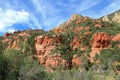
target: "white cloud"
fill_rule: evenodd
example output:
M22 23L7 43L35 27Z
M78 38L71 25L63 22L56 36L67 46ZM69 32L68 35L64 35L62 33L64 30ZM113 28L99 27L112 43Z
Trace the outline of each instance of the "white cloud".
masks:
M8 32L6 31L12 32L16 30L12 27L12 26L17 23L22 23L30 21L29 20L29 13L24 10L18 11L11 9L5 9L3 10L0 6L0 32Z

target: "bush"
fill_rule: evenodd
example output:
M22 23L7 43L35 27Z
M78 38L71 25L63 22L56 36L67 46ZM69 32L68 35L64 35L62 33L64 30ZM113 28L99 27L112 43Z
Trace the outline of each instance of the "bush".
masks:
M32 56L27 56L29 57L24 58L23 62L19 69L19 79L22 80L49 80L49 78L47 72L45 72L43 67L40 65L38 61L34 60L32 60Z
M0 80L5 80L7 75L7 62L2 52L0 52Z
M21 65L22 61L22 60L24 57L24 55L20 52L22 51L11 49L7 49L4 51L4 55L7 62L6 63L6 69L7 73L6 78L8 80L14 80L18 79L19 73L19 66Z

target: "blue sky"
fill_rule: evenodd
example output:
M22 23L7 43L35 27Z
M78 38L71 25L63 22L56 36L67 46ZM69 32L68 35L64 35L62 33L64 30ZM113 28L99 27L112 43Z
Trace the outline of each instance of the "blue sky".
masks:
M88 16L94 18L98 18L104 15L110 14L111 13L120 9L120 0L0 0L0 34L7 32L13 32L17 30L34 29L38 29L49 30L57 26L65 21L67 21L72 14L80 14L84 16Z

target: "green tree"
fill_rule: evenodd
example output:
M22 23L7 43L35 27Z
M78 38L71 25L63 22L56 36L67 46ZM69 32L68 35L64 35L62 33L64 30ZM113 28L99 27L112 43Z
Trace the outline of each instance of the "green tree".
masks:
M32 57L33 56L27 56L29 57L25 57L23 60L23 62L19 69L19 79L22 80L49 80L49 76L48 76L47 72L45 72L43 67L41 66L37 60L33 60Z

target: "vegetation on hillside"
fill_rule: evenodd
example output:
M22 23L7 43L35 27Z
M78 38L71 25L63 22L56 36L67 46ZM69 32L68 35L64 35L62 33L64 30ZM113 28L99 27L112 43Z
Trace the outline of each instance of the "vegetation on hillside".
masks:
M119 23L111 22L106 22L100 21L100 20L96 23L96 20L90 19L89 18L85 21L82 19L85 17L82 17L81 22L77 23L75 22L78 20L71 21L69 24L65 25L64 25L62 33L56 34L54 30L53 30L46 32L42 31L38 32L30 30L29 33L32 36L18 36L16 32L16 34L11 34L11 36L9 37L13 42L15 37L19 38L19 49L9 48L8 47L8 43L4 42L3 44L2 39L4 39L5 38L0 38L0 80L120 80L120 50L116 45L120 43L120 42L111 42L112 45L111 48L101 50L100 53L100 55L95 56L94 60L97 61L98 61L98 63L94 62L90 62L90 52L92 51L91 48L90 42L93 34L97 32L104 32L108 34L110 36L115 36L115 35L120 33L119 31L120 29L120 25ZM61 68L57 69L52 73L48 71L47 72L43 65L41 65L36 57L33 57L36 55L35 42L35 37L41 35L46 35L51 38L54 35L59 35L62 37L62 41L61 44L55 44L56 46L55 50L54 50L50 53L55 53L60 54L63 59L67 60L68 66L62 70L60 70L64 68ZM76 67L73 65L71 65L71 61L73 57L76 53L80 58L81 59L81 63L80 67ZM78 47L74 49L73 48L70 44L71 44L76 36L79 42L81 42L81 45ZM83 29L76 32L75 29L79 27L83 27ZM83 50L81 50L82 47L86 47L87 45L87 49ZM86 35L85 32L89 32L87 31L91 32L90 34ZM25 41L21 41L25 38L27 39L26 43ZM96 24L98 24L99 22L99 26L95 27ZM85 29L89 28L91 29L87 30Z

